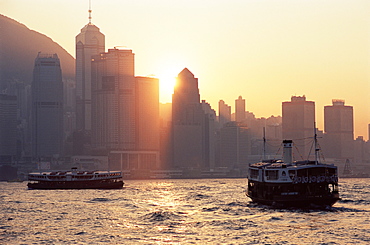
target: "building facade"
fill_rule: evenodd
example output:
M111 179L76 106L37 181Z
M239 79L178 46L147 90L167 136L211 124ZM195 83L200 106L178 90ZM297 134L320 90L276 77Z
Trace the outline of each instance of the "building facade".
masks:
M16 155L17 151L17 97L15 96L0 94L0 157L1 163L11 162Z
M135 108L135 88L134 65L134 53L129 49L119 49L113 48L104 53L93 57L92 62L92 145L92 149L106 155L111 150L135 150L137 142L136 133Z
M204 168L207 169L211 170L215 169L216 165L216 151L215 153L217 136L216 130L217 128L216 112L211 107L211 105L204 100L203 99L201 105L203 111L205 115L204 128Z
M160 141L159 130L159 81L157 78L136 76L135 78L136 106L136 126L137 142L136 149L140 150L144 150L159 151L159 143Z
M246 118L246 106L245 99L242 98L242 96L239 96L238 99L235 100L235 121L238 122L243 122Z
M221 128L225 123L232 121L231 120L231 106L229 106L222 100L220 100L218 104L219 112L219 122Z
M32 136L32 156L37 158L44 157L51 157L63 154L63 89L62 76L59 58L58 58L57 54L45 54L39 53L35 61L32 85L31 84L32 100L31 126Z
M198 85L198 79L186 68L179 73L177 80L177 85L175 88L172 99L172 119L173 141L173 168L192 169L200 169L205 168L206 162L204 156L204 132L205 116L201 106Z
M324 106L324 126L326 147L325 156L332 158L353 159L354 128L353 117L353 107L345 105L345 100L333 100L331 106Z
M94 25L89 22L89 23L82 28L80 33L76 37L75 44L76 42L76 126L77 130L83 131L87 131L91 130L92 124L92 107L91 109L92 104L91 99L92 101L91 68L91 62L92 56L97 55L105 51L105 36L100 31L98 27Z
M248 165L249 161L249 156L251 153L251 145L250 147L251 140L248 127L244 124L233 121L232 122L226 123L220 131L220 158L219 167L223 167L231 169L236 169Z
M312 146L313 142L315 122L315 103L312 101L307 101L305 96L292 96L291 101L283 102L282 105L282 133L283 139L287 139L293 140L294 147L293 152L295 160L303 160L314 159L314 155L315 153Z

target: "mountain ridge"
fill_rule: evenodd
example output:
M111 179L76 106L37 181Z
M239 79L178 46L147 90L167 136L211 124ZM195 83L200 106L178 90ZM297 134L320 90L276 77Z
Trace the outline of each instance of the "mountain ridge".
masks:
M46 35L30 29L26 25L19 22L4 15L0 14L0 89L10 83L19 82L29 84L32 82L32 76L35 58L39 52L52 54L56 53L60 59L63 77L65 79L75 79L75 59L61 46Z

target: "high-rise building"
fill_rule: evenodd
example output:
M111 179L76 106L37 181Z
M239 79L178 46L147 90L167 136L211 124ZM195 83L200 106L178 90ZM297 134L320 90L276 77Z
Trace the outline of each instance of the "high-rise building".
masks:
M89 18L89 23L82 28L80 33L76 37L76 107L76 126L77 130L83 131L87 131L91 130L92 110L91 105L92 107L91 96L92 98L91 83L91 62L92 56L97 55L105 51L105 36L100 32L99 28L91 23L91 14ZM91 13L91 10L88 11Z
M293 153L296 160L302 160L313 159L315 153L314 148L312 145L314 135L315 119L315 103L312 101L306 101L306 96L292 96L291 101L283 102L282 105L282 133L283 139L292 140L294 145Z
M62 154L63 147L63 91L62 76L59 58L58 58L57 54L45 54L39 53L36 59L33 74L33 79L31 88L32 92L32 107L31 120L32 124L31 128L32 132L32 155L37 158L44 157L50 157Z
M333 158L352 159L353 157L354 130L353 117L353 107L345 105L345 100L332 100L332 106L324 106L324 128L327 147L326 146L325 156Z
M175 88L172 99L172 112L173 134L173 167L178 168L191 169L193 168L200 169L205 167L204 148L204 135L205 115L201 106L198 85L198 79L186 68L179 73L177 80L177 85Z
M215 148L216 150L216 112L211 107L211 105L204 100L203 99L201 104L204 115L205 113L204 130L204 164L205 168L210 170L215 169L216 155Z
M136 122L137 144L136 148L139 150L159 151L159 144L160 140L159 131L159 81L157 78L147 77L135 77L136 91Z
M235 100L235 121L238 122L243 122L246 118L246 112L245 103L245 99L242 98L242 96L239 96L238 99Z
M109 165L111 169L117 169L135 171L131 173L139 177L143 177L147 174L146 170L159 168L159 83L158 79L149 77L135 77L134 72L134 54L131 49L120 49L114 48L92 58L92 147L94 154L105 155L109 155Z
M135 92L134 61L134 53L129 49L119 49L113 48L104 53L93 57L92 62L92 144L92 148L106 153L112 150L135 150L137 143L135 112Z
M222 100L220 100L218 104L219 110L219 119L220 127L221 127L226 123L231 121L231 106L229 106Z
M238 168L243 166L247 166L249 158L250 152L250 144L251 140L248 127L245 124L233 121L226 123L220 131L220 158L219 167L226 167L231 169Z
M17 97L15 96L0 94L0 155L1 163L11 162L16 154L17 134Z

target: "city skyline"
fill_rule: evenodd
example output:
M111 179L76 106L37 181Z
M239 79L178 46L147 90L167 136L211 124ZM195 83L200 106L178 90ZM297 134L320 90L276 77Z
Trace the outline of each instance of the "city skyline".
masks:
M241 95L247 102L246 110L253 112L258 117L265 117L281 115L281 103L295 95L299 96L304 95L316 104L316 117L319 129L323 129L324 106L331 104L332 99L341 99L354 108L355 136L361 135L368 139L367 131L370 120L370 101L367 96L370 90L368 74L369 24L367 15L370 5L367 1L305 1L289 1L279 2L267 0L262 2L250 1L225 1L179 2L159 1L154 4L148 1L141 1L122 3L118 1L92 1L92 23L98 26L106 38L106 47L126 46L136 51L136 65L135 74L147 76L154 73L160 80L160 99L161 103L170 102L173 91L172 83L165 80L169 77L174 79L183 68L188 67L199 79L200 98L208 101L217 112L218 100L224 100L226 104L233 105L236 98ZM1 13L22 23L34 30L49 36L67 50L71 55L75 56L74 38L88 21L88 1L71 2L67 1L59 2L38 0L32 4L37 7L37 11L32 11L32 6L25 8L19 7L28 3L24 0L0 1ZM66 18L67 14L74 18ZM236 109L232 105L232 113Z

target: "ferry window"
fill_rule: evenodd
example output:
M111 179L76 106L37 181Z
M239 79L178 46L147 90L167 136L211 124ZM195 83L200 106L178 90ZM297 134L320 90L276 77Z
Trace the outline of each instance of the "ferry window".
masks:
M266 179L269 180L277 180L278 178L278 170L266 170L265 175L266 175Z
M289 170L288 173L289 173L289 177L292 179L295 177L296 173L296 171L294 170Z
M250 177L253 178L258 178L258 173L259 171L255 169L250 169Z

